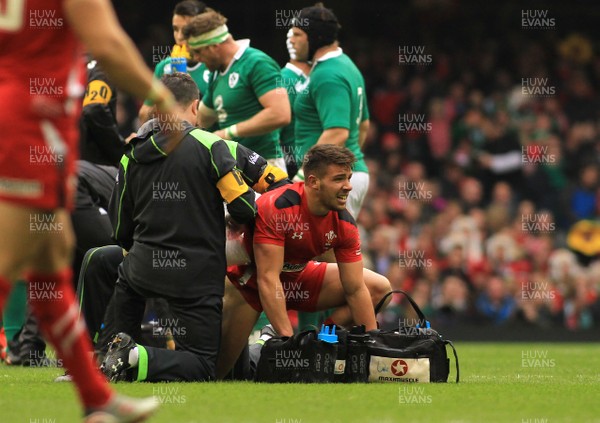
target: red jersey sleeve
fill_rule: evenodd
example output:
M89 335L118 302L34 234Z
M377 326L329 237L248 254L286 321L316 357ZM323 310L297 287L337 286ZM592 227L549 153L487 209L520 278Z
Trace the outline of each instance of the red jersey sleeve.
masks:
M357 226L354 224L344 220L339 220L340 230L340 242L335 246L334 251L337 262L342 263L353 263L362 260L360 238Z
M255 221L255 225L253 242L259 244L272 244L280 246L284 246L285 242L285 231L282 231L280 227L277 223L283 221L282 215L285 214L285 210L276 209L274 205L273 196L267 201L260 201L264 196L257 200L258 212Z

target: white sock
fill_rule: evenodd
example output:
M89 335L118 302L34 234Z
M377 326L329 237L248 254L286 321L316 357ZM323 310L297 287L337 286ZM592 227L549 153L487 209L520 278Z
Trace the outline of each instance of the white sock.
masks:
M137 346L130 350L129 355L128 361L131 367L134 368L138 366L139 357L139 353L138 348Z
M273 337L271 334L265 334L261 336L260 337L259 339L265 342Z

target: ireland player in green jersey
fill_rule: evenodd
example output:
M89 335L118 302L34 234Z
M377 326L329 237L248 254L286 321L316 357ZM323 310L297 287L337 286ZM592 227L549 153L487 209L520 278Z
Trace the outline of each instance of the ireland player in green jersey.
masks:
M308 94L308 75L310 71L310 64L296 60L296 53L294 48L292 47L290 39L292 35L292 30L290 29L287 35L286 44L290 56L290 60L281 70L281 74L278 83L278 87L287 93L292 108L298 95L304 95ZM299 150L295 143L294 129L295 125L295 118L292 109L292 119L291 123L280 130L280 142L286 160L287 172L291 179L296 175L298 168L298 163L301 164L302 156L298 156Z
M347 209L356 219L369 186L368 171L361 148L368 129L369 119L364 80L359 70L349 57L344 54L337 41L337 34L340 27L336 17L330 10L320 6L303 8L293 23L291 42L296 51L297 60L313 62L309 77L308 94L297 96L293 109L296 120L295 127L295 142L302 157L313 144L332 144L343 145L352 151L357 160L353 170L352 183L353 188L348 198Z
M209 11L193 18L183 31L193 58L204 63L213 74L199 108L200 122L206 128L217 122L219 129L214 133L224 139L232 139L262 155L271 163L285 170L285 163L279 142L279 133L277 129L289 124L292 116L288 97L277 88L277 80L280 76L280 69L276 62L262 51L250 47L248 42L234 41L226 25L227 19L215 11Z
M181 46L185 44L185 40L183 36L183 27L195 16L209 10L205 4L197 0L185 0L176 4L173 12L172 21L172 25L174 38L177 45ZM210 72L203 63L189 60L187 64L187 72L197 84L201 95L205 93L207 85L209 80ZM154 78L159 79L165 74L170 74L174 72L171 63L171 57L166 57L157 64L154 70ZM140 123L146 122L150 117L152 103L147 99L140 109L139 114Z

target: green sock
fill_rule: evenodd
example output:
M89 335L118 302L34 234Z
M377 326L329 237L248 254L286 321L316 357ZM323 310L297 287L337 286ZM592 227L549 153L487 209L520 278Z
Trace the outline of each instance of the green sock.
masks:
M302 331L314 328L312 327L320 328L320 324L324 319L323 312L298 312L298 330Z
M254 324L253 332L256 331L260 331L265 325L269 324L269 320L267 318L265 313L263 312L262 312L259 317L255 325Z
M312 312L298 312L298 330L301 331L316 328L318 332L322 325L333 313L336 309L329 309L324 311Z
M27 304L27 289L26 282L22 281L18 281L14 285L10 294L3 313L3 324L8 342L13 339L13 337L23 325L25 321L25 316Z

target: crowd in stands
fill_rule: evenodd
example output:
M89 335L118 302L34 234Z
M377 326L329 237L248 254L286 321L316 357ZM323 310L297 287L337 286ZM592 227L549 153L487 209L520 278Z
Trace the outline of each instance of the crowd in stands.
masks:
M432 53L431 63L416 65L385 63L380 72L369 73L372 126L365 147L371 174L371 186L359 219L367 267L388 276L394 288L407 290L439 326L468 322L503 325L515 322L534 326L577 330L600 326L600 226L595 222L600 215L599 144L600 104L597 95L600 82L600 57L594 54L590 40L578 34L551 43L522 41L521 48L513 50L512 61L507 61L493 43L485 44L488 48L473 51L467 61L463 54ZM398 297L383 319L411 318L410 313ZM378 62L376 54L358 53L358 65L373 70ZM535 83L545 89L529 89Z

